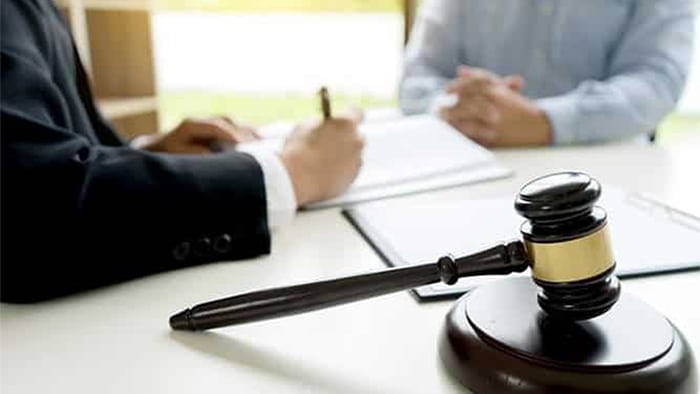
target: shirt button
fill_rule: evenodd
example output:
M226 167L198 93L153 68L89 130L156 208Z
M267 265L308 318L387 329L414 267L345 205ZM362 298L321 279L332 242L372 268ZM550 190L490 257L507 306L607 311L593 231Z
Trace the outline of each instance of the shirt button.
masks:
M210 255L211 251L211 241L208 237L204 237L199 239L195 242L194 249L194 253L199 257L205 257Z
M231 250L232 244L232 240L230 234L223 234L215 238L213 245L213 250L222 255L227 253Z
M542 15L548 17L552 15L553 11L553 7L550 3L546 2L544 2L540 4L540 11Z
M538 68L544 67L546 63L547 59L546 55L542 49L537 49L535 50L534 51L534 59Z
M175 246L172 251L172 255L175 260L181 262L185 261L189 257L191 248L189 242L185 241Z
M87 162L90 157L90 149L86 147L81 147L73 157L73 160L77 162L82 164Z

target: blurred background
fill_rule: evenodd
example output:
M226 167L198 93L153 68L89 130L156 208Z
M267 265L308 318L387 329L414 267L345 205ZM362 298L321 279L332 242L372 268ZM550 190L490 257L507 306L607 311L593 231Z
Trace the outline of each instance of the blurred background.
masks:
M154 54L159 103L160 129L171 129L185 116L211 114L232 114L239 120L258 125L280 120L297 120L317 115L318 109L314 94L321 85L329 85L336 107L358 104L366 108L397 107L397 91L404 41L404 21L411 18L415 1L385 0L156 0L152 18L154 43ZM696 37L695 60L687 88L676 112L667 118L660 127L659 142L669 143L692 131L700 132L700 17L696 17Z
M287 120L294 121L318 115L316 92L321 85L329 86L336 109L353 104L368 108L396 108L398 84L407 26L411 24L420 0L56 0L68 17L83 61L91 72L97 97L103 111L126 136L173 128L183 117L195 115L232 115L239 121L255 125ZM700 28L696 28L695 59L687 89L675 113L665 119L659 130L659 142L666 143L680 140L692 131L700 131ZM694 0L699 10L700 0Z
M174 126L182 116L200 113L232 113L239 119L258 124L279 120L296 120L317 115L318 111L314 93L322 84L329 86L335 105L342 106L352 103L367 107L397 107L397 90L404 39L403 1L397 0L271 0L267 1L251 0L158 0L153 20L156 60L157 65L168 65L158 69L158 81L162 106L162 127ZM193 68L202 71L193 74Z

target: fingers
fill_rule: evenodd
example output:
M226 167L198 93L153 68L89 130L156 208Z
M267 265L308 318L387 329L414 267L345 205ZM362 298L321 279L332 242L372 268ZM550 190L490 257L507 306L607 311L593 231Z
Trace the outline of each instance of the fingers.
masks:
M516 92L521 92L524 87L525 82L523 77L520 75L511 75L504 77L503 81L510 89Z
M490 126L495 126L501 119L501 114L496 105L484 96L479 95L465 99L461 99L458 103L451 107L442 108L441 115L446 121L453 121L471 119L477 120Z
M468 66L459 66L457 70L457 78L453 80L446 86L445 91L448 93L453 93L463 95L468 94L471 92L477 92L481 89L492 84L498 83L502 80L498 75L484 69L467 67Z
M188 119L183 123L183 127L179 128L187 139L207 145L216 142L221 145L241 143L259 139L259 137L254 129L249 127L236 127L232 121L223 117L202 119Z
M496 83L501 79L499 75L488 70L481 68L469 67L463 66L458 67L458 74L463 73L470 78L477 79L481 79Z
M445 93L450 93L457 94L461 97L467 97L477 94L481 94L496 86L506 86L512 91L520 93L526 84L524 78L520 75L510 75L501 78L500 76L485 69L469 67L462 65L457 68L457 78L449 82L445 89Z
M344 112L340 117L340 118L344 118L349 120L357 124L361 123L364 119L364 112L361 108L357 107L352 107Z
M468 78L458 78L448 83L444 91L449 94L457 94L461 96L467 96L472 94L476 94L487 87L493 84L495 82L488 78L479 76L476 76Z
M213 118L209 119L186 119L183 123L176 131L182 133L186 137L190 139L202 140L207 141L220 140L224 142L235 142L234 134L231 131L233 126L220 118Z
M325 121L320 125L319 129L322 130L327 129L331 129L337 132L357 132L357 123L356 119L349 118L345 117L336 117Z
M224 140L224 142L239 143L243 143L256 140L260 138L256 131L250 126L238 125L229 118L225 117L211 119L216 126L221 127L221 130L229 134L232 138L232 141Z
M467 78L471 76L471 67L464 65L460 65L457 69L457 73L458 77L465 78Z
M258 132L258 130L251 126L244 126L240 128L245 131L251 135L254 139L262 139L262 135Z
M249 142L254 140L258 140L262 138L255 128L245 125L241 125L234 128L233 132L237 142L240 143L245 142Z
M457 120L449 123L468 137L485 146L492 146L495 142L498 135L496 130L481 122L473 120Z
M252 126L245 124L241 124L236 122L230 117L225 115L217 117L217 118L222 120L234 127L234 134L239 136L245 138L246 140L251 137L254 139L261 139L262 137L256 129ZM237 142L245 142L239 140ZM236 133L237 130L240 133ZM243 135L237 135L241 133Z
M216 118L220 119L226 122L235 127L237 127L238 126L234 120L231 117L224 115L216 117Z

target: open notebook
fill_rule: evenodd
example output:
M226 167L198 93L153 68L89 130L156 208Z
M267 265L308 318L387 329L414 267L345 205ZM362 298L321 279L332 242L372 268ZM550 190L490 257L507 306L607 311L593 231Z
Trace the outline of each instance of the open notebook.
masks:
M360 131L366 138L366 145L363 154L363 166L357 178L348 191L339 197L315 204L306 208L318 208L342 205L454 186L508 176L512 172L498 163L492 153L465 137L446 123L432 116L420 115L391 120L370 122L361 124ZM292 131L292 125L277 125L273 128L261 130L264 140L238 145L237 150L250 151L258 149L281 150L285 137Z
M344 214L389 266L401 266L432 262L444 254L459 256L475 252L498 242L520 237L519 229L524 220L514 211L512 195L487 199L468 199L461 201L440 201L415 203L410 200L377 202L347 209ZM620 278L626 278L668 272L700 269L700 219L644 196L611 186L605 187L599 205L607 211L613 248L617 263L616 272ZM438 283L417 288L412 291L422 300L456 297L482 283L503 278L501 276L482 276L461 279L452 286ZM521 274L511 274L530 276L528 272Z

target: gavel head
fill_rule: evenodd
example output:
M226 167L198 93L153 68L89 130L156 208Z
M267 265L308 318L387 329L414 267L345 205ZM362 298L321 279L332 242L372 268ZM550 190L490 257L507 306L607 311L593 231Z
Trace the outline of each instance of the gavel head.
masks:
M615 264L608 233L606 212L595 204L601 193L601 185L586 174L574 172L561 172L535 179L522 187L515 201L515 210L527 220L520 226L524 244L530 258L533 279L539 288L538 301L541 308L551 316L571 320L582 320L599 316L611 308L620 296L620 284L614 273Z

